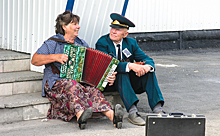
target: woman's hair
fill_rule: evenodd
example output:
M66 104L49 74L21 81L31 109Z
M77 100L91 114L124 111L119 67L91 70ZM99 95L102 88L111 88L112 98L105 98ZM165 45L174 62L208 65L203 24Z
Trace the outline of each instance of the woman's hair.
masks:
M59 34L65 35L65 32L62 26L63 25L68 25L70 23L77 22L75 21L79 22L80 18L79 16L74 14L70 11L66 11L63 13L58 15L57 19L56 20L55 30L56 34L61 33Z

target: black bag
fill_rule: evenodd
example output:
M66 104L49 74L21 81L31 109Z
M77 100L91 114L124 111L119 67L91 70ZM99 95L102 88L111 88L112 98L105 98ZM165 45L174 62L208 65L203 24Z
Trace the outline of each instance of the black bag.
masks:
M172 113L168 114L163 114L165 115L157 114L147 114L146 119L146 136L205 136L205 116L203 115L194 114L190 115L186 115L182 113Z

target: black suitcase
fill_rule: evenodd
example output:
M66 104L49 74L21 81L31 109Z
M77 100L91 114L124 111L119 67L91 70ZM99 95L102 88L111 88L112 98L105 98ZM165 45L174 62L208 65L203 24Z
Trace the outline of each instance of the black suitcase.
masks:
M182 113L172 113L168 114L163 114L165 115L157 114L147 114L146 119L146 136L205 136L205 116L203 115L194 114L190 115L186 115Z

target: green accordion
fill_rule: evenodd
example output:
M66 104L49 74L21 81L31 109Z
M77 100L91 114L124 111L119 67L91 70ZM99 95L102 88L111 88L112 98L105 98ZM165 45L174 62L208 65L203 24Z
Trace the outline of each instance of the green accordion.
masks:
M107 77L112 75L115 70L116 69L119 62L120 61L107 54L97 50L81 46L73 45L65 45L64 50L64 54L68 55L68 61L63 65L61 65L61 68L60 77L74 80L78 82L85 83L95 87L100 90L103 91L106 86L108 82Z

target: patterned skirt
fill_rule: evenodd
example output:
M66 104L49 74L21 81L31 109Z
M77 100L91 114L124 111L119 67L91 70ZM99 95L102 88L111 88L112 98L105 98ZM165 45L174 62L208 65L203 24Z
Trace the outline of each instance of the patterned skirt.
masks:
M61 119L65 121L69 121L80 111L84 111L88 108L91 107L93 108L93 112L101 112L111 110L111 108L108 102L102 93L97 89L93 87L84 85L84 86L77 82L73 80L69 79L60 79L62 80L57 80L51 90L46 82L45 87L46 97L48 98L51 103L51 106L48 111L47 116L48 119Z

